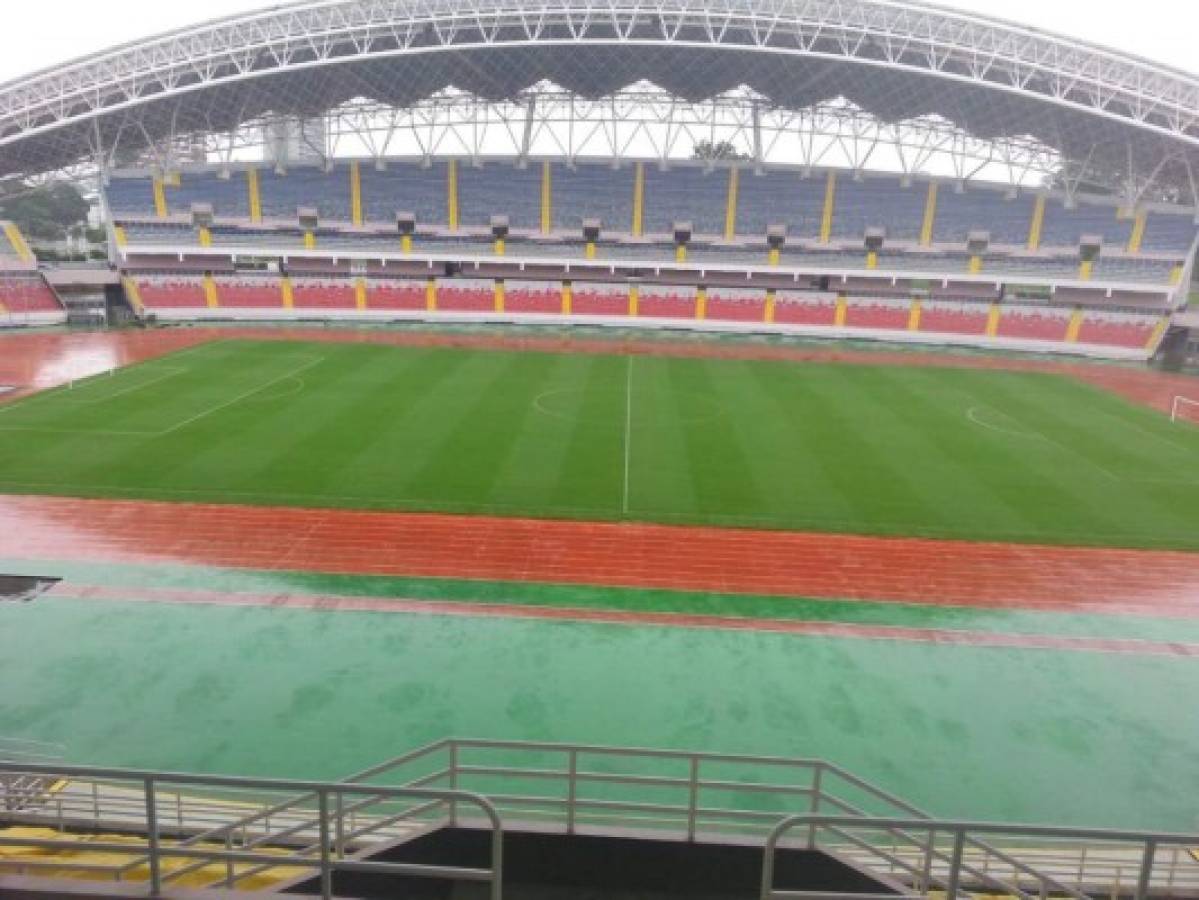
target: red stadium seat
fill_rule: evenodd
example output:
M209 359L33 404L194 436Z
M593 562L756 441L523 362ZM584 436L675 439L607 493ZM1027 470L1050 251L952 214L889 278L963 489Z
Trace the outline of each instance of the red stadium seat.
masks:
M425 282L415 281L403 282L376 282L368 283L367 296L368 309L381 310L408 310L413 311L427 309L427 287Z
M681 288L675 291L642 293L638 303L638 314L643 317L678 319L694 319L696 311L696 301L693 289L689 294L687 289Z
M201 309L207 306L203 282L198 279L176 278L149 278L136 280L142 304L147 308L194 308Z
M1156 324L1156 320L1140 317L1122 317L1113 314L1097 313L1089 313L1084 317L1079 333L1078 339L1080 343L1136 349L1145 348L1153 334Z
M924 304L922 310L920 332L928 333L956 334L974 336L982 336L986 334L990 306L980 303L947 303L929 302Z
M319 309L352 310L357 308L355 284L348 282L319 281L314 282L295 279L292 284L294 305L298 309Z
M836 301L816 297L806 298L784 296L780 295L777 299L775 311L775 321L780 324L826 326L831 327L835 325L836 311Z
M1010 308L1004 308L999 322L997 336L1004 338L1029 340L1064 341L1070 317L1045 310Z
M761 292L755 292L755 296L739 296L731 294L726 295L718 292L709 292L707 302L706 314L707 318L718 321L743 322L763 322L765 318L765 295Z
M627 292L624 288L615 286L576 286L573 291L572 310L574 314L585 316L624 316L628 314L629 301Z
M505 298L505 309L510 312L524 314L560 314L562 307L562 296L561 289L554 285L543 288L522 285L508 287Z
M850 302L847 309L846 322L847 327L882 330L903 330L907 328L910 316L910 304L902 302L890 303L858 299Z
M243 279L231 278L216 278L216 284L220 307L237 308L269 309L282 307L281 282L275 278L247 278Z

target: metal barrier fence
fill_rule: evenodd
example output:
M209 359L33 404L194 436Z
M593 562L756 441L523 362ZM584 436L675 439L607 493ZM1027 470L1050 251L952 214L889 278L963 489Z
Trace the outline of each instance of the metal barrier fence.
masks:
M110 816L100 822L107 827L140 825L137 843L92 840L68 836L46 838L5 834L0 844L10 847L85 853L107 853L129 858L118 866L52 860L44 863L22 861L21 868L86 871L118 881L131 879L139 869L147 872L152 897L173 881L202 867L221 866L226 874L210 886L233 888L249 877L270 870L299 871L302 878L319 877L321 897L332 898L333 876L340 871L489 883L491 900L501 897L503 827L499 814L487 798L468 792L428 788L237 778L0 762L0 772L96 784L95 801ZM486 869L370 861L362 856L394 840L398 827L414 830L443 823L449 808L473 808L491 832L490 864ZM208 827L197 826L191 818L192 791L202 793L201 808L210 816L223 807L225 820ZM4 821L45 824L44 816L5 813ZM124 818L112 818L113 800ZM173 811L178 817L175 829L166 817ZM186 864L173 870L167 864L178 859ZM34 798L24 797L26 810Z
M199 875L208 887L238 888L256 876L288 874L296 882L319 876L322 896L328 897L337 872L360 872L488 882L493 900L502 892L502 833L524 825L569 834L622 834L690 841L735 839L766 847L762 898L770 900L800 896L773 888L774 851L798 831L803 846L829 852L919 895L956 892L964 885L1023 899L1144 897L1146 891L1199 894L1199 863L1185 849L1199 837L938 822L914 806L832 763L820 760L537 742L444 739L333 783L213 777L0 762L0 823L54 828L54 838L0 834L0 846L108 852L121 856L118 864L57 859L4 862L30 872L71 870L117 881L147 878L155 892ZM486 829L491 835L492 856L487 869L373 862L378 852L447 825ZM133 844L85 840L70 833L137 835Z
M921 817L864 819L852 816L804 814L779 821L766 840L759 900L811 900L808 893L775 887L776 854L789 833L802 830L806 847L817 850L825 846L823 835L834 836L834 849L852 845L873 854L878 862L902 870L918 895L938 894L955 899L968 890L1026 900L1045 900L1049 897L1088 900L1099 898L1145 900L1151 892L1171 896L1193 896L1199 892L1199 865L1186 850L1199 846L1199 835L1016 825L940 820ZM1114 860L1136 874L1123 882L1106 880ZM904 841L916 853L896 853L896 841ZM843 894L838 896L863 900L865 895Z

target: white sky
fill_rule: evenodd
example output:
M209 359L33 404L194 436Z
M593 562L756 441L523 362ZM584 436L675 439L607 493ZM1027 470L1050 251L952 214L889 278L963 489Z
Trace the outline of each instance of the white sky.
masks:
M0 80L8 80L46 66L169 29L193 24L200 20L256 9L270 4L261 0L207 0L199 5L176 0L113 0L107 3L84 0L55 0L44 7L34 2L5 2L4 27L0 32ZM1199 32L1199 4L1192 0L1138 0L1132 3L1118 3L1113 0L945 0L946 5L996 16L1113 47L1199 74L1199 57L1195 37Z

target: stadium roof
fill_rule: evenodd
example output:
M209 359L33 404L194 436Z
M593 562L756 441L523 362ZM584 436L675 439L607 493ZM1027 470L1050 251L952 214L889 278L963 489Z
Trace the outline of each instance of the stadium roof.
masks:
M708 102L739 89L763 109L800 111L841 98L882 124L938 120L968 139L1033 141L1073 160L1128 174L1141 183L1164 177L1193 186L1199 165L1199 77L1136 57L995 19L896 0L386 0L323 0L297 3L202 24L123 46L0 85L0 175L35 174L68 166L116 148L135 149L181 136L228 132L266 115L315 117L359 98L393 109L412 108L450 87L490 101L520 100L533 85L550 83L580 100L596 100L648 81L686 102Z

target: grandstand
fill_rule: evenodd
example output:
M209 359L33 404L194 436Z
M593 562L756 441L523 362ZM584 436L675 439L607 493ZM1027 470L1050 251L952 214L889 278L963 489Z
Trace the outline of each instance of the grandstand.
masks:
M431 165L406 160L354 161L320 168L201 170L159 180L151 173L113 173L107 189L128 282L144 311L165 320L310 317L319 310L334 318L433 319L485 315L488 321L609 323L881 339L1138 358L1154 354L1172 312L1183 300L1198 229L1190 212L1167 208L1148 210L1131 219L1115 201L975 186L967 190L938 182L698 163L564 164L547 159L523 162L450 160ZM630 293L688 295L737 280L757 285L757 320L718 304L710 311L691 300L633 305ZM832 319L789 311L768 321L769 293L807 289L807 301L833 304ZM1034 287L1048 292L1037 318L1076 320L1076 326L1052 331L1005 325L1005 315L1022 321L1030 311L1017 293ZM604 282L626 299L564 308L563 284ZM538 267L540 302L504 304L495 300L506 279L528 279L530 265ZM411 278L426 270L428 302L401 308L371 303L374 293L420 293ZM241 255L273 258L278 276L232 275ZM926 300L964 305L962 315L915 314ZM441 271L447 264L471 270L473 282L459 285ZM411 213L413 229L404 241L395 231L396 214ZM599 222L597 240L585 241L582 223ZM1084 260L1084 241L1099 241L1099 254ZM502 242L490 232L496 219L508 224ZM691 228L681 247L673 231L680 222ZM317 220L304 229L298 216L312 210ZM867 248L867 235L879 235L878 246ZM199 209L214 213L196 226Z
M1199 656L1199 386L1181 369L1199 325L1188 305L1199 241L1199 78L1116 50L914 0L543 0L303 0L136 41L0 85L0 178L86 178L109 245L101 265L50 266L12 222L0 226L0 898L399 897L427 900L704 900L1186 900L1199 897L1197 718L1189 714ZM84 306L123 328L78 328Z

